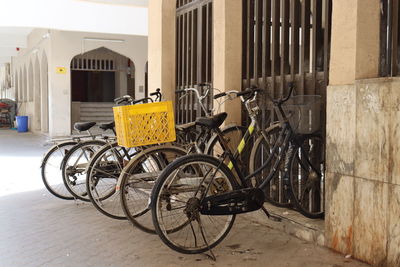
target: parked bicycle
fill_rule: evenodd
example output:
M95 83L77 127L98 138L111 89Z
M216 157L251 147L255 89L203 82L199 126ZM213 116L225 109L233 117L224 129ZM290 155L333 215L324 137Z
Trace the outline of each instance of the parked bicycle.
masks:
M153 222L157 233L165 244L178 252L191 254L204 252L210 250L223 240L230 230L234 222L236 214L262 209L268 217L273 218L263 206L265 198L263 190L276 173L280 164L284 161L284 183L288 188L287 192L298 210L304 214L314 217L323 217L323 212L320 208L310 209L312 198L322 195L317 189L322 181L321 159L313 160L314 146L310 146L314 139L320 140L320 136L315 133L318 128L316 116L319 116L318 103L318 97L312 98L304 98L303 105L284 106L291 96L294 87L291 83L289 93L285 98L271 101L279 118L279 124L271 126L279 129L279 133L274 143L270 145L266 160L252 173L245 176L237 163L237 155L254 132L259 132L266 143L270 142L267 134L270 129L262 131L258 125L256 119L259 109L256 99L261 89L250 89L240 92L221 93L213 98L228 96L241 98L251 118L251 123L243 140L235 152L230 149L219 128L226 118L226 113L221 113L212 118L201 118L196 121L197 125L207 127L217 134L219 142L225 151L223 157L219 159L208 155L200 154L193 154L181 157L171 163L162 171L153 188L151 195L151 209ZM305 185L301 191L297 191L298 187L293 183L296 172L291 170L295 164L300 166L299 172L308 174L303 176L301 183ZM265 170L269 175L255 177ZM259 146L254 146L252 151L262 151ZM228 165L224 164L225 159L229 159ZM232 171L236 172L237 176Z

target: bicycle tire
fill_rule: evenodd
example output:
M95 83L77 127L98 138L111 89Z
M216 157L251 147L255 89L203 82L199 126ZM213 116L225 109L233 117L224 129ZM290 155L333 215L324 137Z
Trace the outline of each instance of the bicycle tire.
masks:
M152 218L148 216L149 212L149 196L143 199L139 197L144 195L144 189L138 193L138 198L134 196L130 198L131 194L128 193L137 191L131 178L133 174L142 174L147 173L154 176L148 176L145 178L151 177L155 181L150 181L145 185L152 186L158 177L158 172L162 171L168 163L172 162L171 160L165 161L159 159L167 154L173 160L179 157L186 155L186 150L178 146L168 145L161 145L156 147L152 147L142 151L135 156L127 165L123 170L120 177L120 191L123 191L120 195L120 201L122 209L126 217L134 226L147 233L156 234L154 227L152 227Z
M87 169L86 184L86 189L89 198L94 207L100 212L108 217L119 220L125 220L127 219L122 210L120 203L120 198L116 191L117 182L123 168L128 159L124 154L128 153L130 159L137 151L131 154L127 150L123 151L118 151L119 146L117 142L112 142L105 145L94 155L90 161ZM109 192L99 195L99 188L101 187ZM116 157L110 161L106 154L112 152L111 155ZM110 185L104 184L111 179L114 178L115 182L111 181Z
M75 176L72 182L69 178L72 177L66 173L71 171L67 170L70 166L68 165L69 159L73 156L75 152L82 148L86 147L86 149L96 146L102 146L106 144L106 141L100 140L90 140L81 142L76 145L68 151L68 152L65 156L61 166L64 185L74 198L87 202L91 202L87 195L86 188L86 174L84 177L84 182L80 181L78 185L85 185L78 188L85 188L80 192L75 192L73 187L76 180ZM85 172L90 159L87 159L88 163L80 163L82 172ZM91 152L94 156L94 150L90 151Z
M324 143L321 135L317 134L310 135L304 136L296 146L290 159L289 164L290 168L289 179L290 183L289 190L291 199L296 210L306 217L313 219L324 218L324 199L323 195L324 181L323 177L324 167ZM312 153L306 150L310 150L313 149ZM297 175L298 179L294 179ZM300 159L299 154L302 158Z
M73 197L65 187L62 176L62 172L58 173L60 183L55 185L50 180L51 178L46 175L46 169L49 162L50 158L54 156L57 151L61 151L61 155L63 159L68 150L63 153L63 150L59 150L67 147L71 147L79 143L75 141L67 141L53 146L48 150L43 158L41 165L41 172L42 180L47 190L53 195L61 199L68 200L73 200ZM59 170L61 169L62 159L61 159L59 164L56 163L55 167ZM54 178L54 182L56 183L58 179Z
M262 134L260 135L255 142L252 150L250 155L249 166L250 173L252 173L261 166L263 165L262 159L267 159L270 155L269 153L273 145L276 141L277 135L279 135L281 128L278 123L272 127L265 129L264 132L265 136L272 138L267 142ZM291 207L290 199L284 191L282 180L283 170L277 170L275 174L272 178L269 184L264 191L266 201L278 207ZM261 184L264 179L269 175L272 168L276 160L279 160L278 155L276 155L269 165L270 168L266 167L260 174L254 177L252 182L253 186L257 186ZM280 166L284 162L281 158ZM281 156L284 158L284 155Z
M161 199L169 198L170 201L181 202L178 197L178 192L176 196L171 196L171 192L163 192L164 189L169 190L166 186L169 182L169 186L173 186L174 180L170 181L170 176L178 177L178 175L174 176L173 174L181 171L180 168L192 168L199 162L210 167L217 168L217 172L221 172L219 177L224 184L222 193L229 192L225 190L235 190L239 187L235 179L234 175L225 164L221 163L218 159L209 155L199 154L191 154L178 159L165 168L157 180L151 195L151 208L153 223L157 233L165 245L178 252L186 254L193 254L202 253L213 248L221 242L227 235L231 229L236 217L235 215L217 216L208 216L211 224L215 227L222 224L215 223L210 217L220 219L224 217L226 221L221 230L211 243L204 241L206 234L203 230L201 234L204 240L202 246L197 245L197 239L191 222L186 224L192 226L186 231L192 231L194 238L194 247L188 247L185 240L185 246L177 244L178 241L171 240L173 234L179 236L178 232L167 231L169 230L164 228L165 222L160 220L160 215L162 218L162 212L161 210L163 206ZM168 207L169 204L165 205L167 211L176 209L173 207ZM185 205L189 205L189 200L196 197L191 197ZM186 177L185 180L190 181L190 177ZM180 184L176 184L178 189ZM184 182L181 186L185 187ZM202 221L199 225L203 225ZM201 188L201 183L198 187Z

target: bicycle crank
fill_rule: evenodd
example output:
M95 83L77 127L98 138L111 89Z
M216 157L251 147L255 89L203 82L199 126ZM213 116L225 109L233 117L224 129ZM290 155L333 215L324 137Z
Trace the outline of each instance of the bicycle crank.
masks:
M225 193L217 195L205 197L201 203L200 208L200 213L206 215L230 215L244 213L254 211L259 209L263 207L265 196L262 190L258 188L246 188Z

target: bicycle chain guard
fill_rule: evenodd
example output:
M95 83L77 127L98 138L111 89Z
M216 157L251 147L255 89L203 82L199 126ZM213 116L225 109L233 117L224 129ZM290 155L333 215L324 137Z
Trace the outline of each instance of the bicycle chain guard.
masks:
M251 212L260 209L263 205L265 196L262 190L258 188L246 188L225 193L217 195L205 197L201 203L200 209L200 213L204 215L230 215Z

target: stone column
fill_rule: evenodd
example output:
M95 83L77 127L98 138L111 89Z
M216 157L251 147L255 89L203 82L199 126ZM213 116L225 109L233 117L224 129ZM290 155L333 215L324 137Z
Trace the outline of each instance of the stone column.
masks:
M149 87L149 92L153 91L157 88L161 88L164 99L170 100L174 100L175 92L175 28L176 6L176 1L170 0L150 0L148 9L149 15L148 58L148 65L149 75L148 79Z
M242 78L242 1L222 0L214 0L213 5L213 86L223 91L234 90L241 90ZM225 124L236 123L241 125L241 103L238 98L234 101L228 101L223 104L219 111L225 111L229 114ZM218 107L217 101L215 101L214 106Z
M392 174L397 168L393 162L398 162L400 155L393 152L394 147L398 147L398 100L400 96L398 82L385 78L378 79L379 49L380 0L334 0L333 5L331 57L330 66L330 84L327 91L327 101L326 196L326 221L325 225L326 245L336 250L375 265L384 266L398 266L400 259L400 226L398 222L400 206L400 187L397 183L400 179L394 179Z

